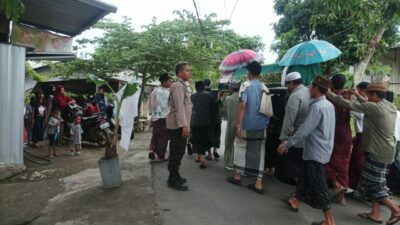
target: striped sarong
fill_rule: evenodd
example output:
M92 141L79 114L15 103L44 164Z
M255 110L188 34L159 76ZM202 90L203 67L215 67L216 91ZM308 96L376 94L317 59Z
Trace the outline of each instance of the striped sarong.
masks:
M386 186L386 177L389 171L388 167L390 164L381 163L373 159L371 155L367 153L361 173L361 175L354 197L362 200L379 201L383 200L389 197Z
M265 158L265 148L266 132L265 128L260 130L249 131L242 131L243 138L235 137L234 148L234 167L235 171L243 175L246 175L256 177L261 180L263 177Z

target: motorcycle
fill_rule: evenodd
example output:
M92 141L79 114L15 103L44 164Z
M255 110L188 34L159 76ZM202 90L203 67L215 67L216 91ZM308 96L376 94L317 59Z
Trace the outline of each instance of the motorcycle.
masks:
M93 113L92 115L88 116L83 115L82 108L76 105L72 105L70 104L67 109L68 120L67 123L68 130L65 134L69 134L69 131L73 123L75 116L81 116L81 125L83 132L82 136L82 140L92 143L96 143L100 147L105 147L106 145L111 143L111 139L112 133L110 129L110 124L107 120L106 114L101 112Z

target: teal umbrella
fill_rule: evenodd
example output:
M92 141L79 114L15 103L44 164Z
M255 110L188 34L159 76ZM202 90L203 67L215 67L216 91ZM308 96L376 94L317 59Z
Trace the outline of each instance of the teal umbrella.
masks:
M283 67L282 67L277 64L265 64L267 65L262 65L262 69L261 73L262 75L274 73L281 73L283 69ZM237 70L232 73L232 77L235 78L239 78L239 79L246 76L248 72L247 69L243 68L238 70Z
M313 40L311 41L304 42L297 45L288 50L279 63L280 66L304 65L307 65L324 62L338 57L342 52L337 48L333 45L326 41L320 40Z

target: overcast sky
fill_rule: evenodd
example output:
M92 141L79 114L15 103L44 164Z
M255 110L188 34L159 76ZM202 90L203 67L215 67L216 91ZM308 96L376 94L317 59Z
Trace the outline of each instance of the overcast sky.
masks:
M264 63L273 63L277 56L269 50L274 38L274 33L271 25L279 19L273 9L273 0L195 0L199 11L201 19L205 14L216 13L219 19L231 19L231 24L229 28L242 35L251 36L260 35L265 46L265 50L261 53L264 55ZM115 5L118 9L116 14L111 14L106 18L111 18L115 20L121 21L122 16L127 16L132 18L132 24L135 30L139 31L141 26L151 23L152 18L156 17L158 22L175 19L175 15L171 12L175 10L181 10L185 9L195 13L195 9L193 4L193 0L102 0L105 2ZM96 35L94 31L89 30L76 38L85 37L90 37Z

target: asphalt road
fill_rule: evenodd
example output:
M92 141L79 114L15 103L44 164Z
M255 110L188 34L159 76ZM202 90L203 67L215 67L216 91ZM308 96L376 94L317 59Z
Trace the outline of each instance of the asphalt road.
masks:
M302 203L299 213L292 213L280 200L281 196L294 190L294 187L282 183L274 177L266 175L264 181L265 194L261 195L251 191L246 188L235 186L227 182L226 179L231 173L224 169L223 160L215 161L207 161L207 168L203 170L199 169L198 164L194 162L195 156L191 156L185 155L181 167L181 174L188 179L189 191L185 192L169 189L166 184L168 174L167 167L167 163L153 163L153 169L154 187L156 195L156 201L159 211L161 224L166 225L274 225L307 225L314 221L319 221L323 220L323 215L321 211L313 209ZM347 199L348 206L333 205L333 209L336 225L366 225L374 223L358 218L357 213L370 211L370 206L366 203L351 199ZM382 209L384 221L389 218L389 209ZM247 184L253 181L245 178L243 181ZM224 146L221 146L220 154L223 155ZM223 131L225 126L223 122ZM224 137L224 133L220 136Z

